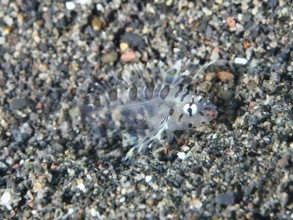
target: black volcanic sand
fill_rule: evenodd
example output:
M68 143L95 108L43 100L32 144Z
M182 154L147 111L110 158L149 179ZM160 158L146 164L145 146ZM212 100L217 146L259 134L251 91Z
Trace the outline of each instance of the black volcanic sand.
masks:
M293 53L293 16L292 2L288 0L248 1L236 1L232 4L219 0L208 3L188 1L160 0L147 3L131 0L98 1L84 0L63 3L59 1L14 1L2 0L0 4L0 211L0 219L252 219L293 219L293 126L292 115L293 91L292 87ZM121 159L127 151L119 138L111 137L99 144L100 130L96 123L82 120L83 116L93 112L86 108L87 104L97 102L95 82L106 77L109 72L117 74L134 63L145 64L149 62L155 65L159 60L169 65L179 59L189 59L193 62L202 65L216 59L220 60L198 78L198 91L206 96L218 107L219 115L212 123L192 131L178 132L179 140L171 145L169 149L144 154L127 163L122 163Z

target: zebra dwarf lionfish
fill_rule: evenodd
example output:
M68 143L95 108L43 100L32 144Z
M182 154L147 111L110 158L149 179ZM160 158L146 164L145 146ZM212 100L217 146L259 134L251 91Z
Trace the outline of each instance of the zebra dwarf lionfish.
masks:
M110 74L112 80L100 81L96 83L98 90L103 92L99 96L98 100L95 100L95 104L88 104L87 109L91 106L92 111L85 116L85 121L96 125L93 134L100 144L103 137L107 137L120 133L120 136L124 137L123 144L131 147L123 160L131 159L134 155L152 147L155 143L168 144L175 138L174 131L179 130L189 130L209 122L217 116L216 106L211 103L203 97L196 94L192 86L200 73L214 62L210 62L195 73L195 65L191 65L191 61L183 62L179 59L171 68L167 70L161 61L155 68L148 64L144 67L136 64L132 65L130 70L125 68L122 73L123 79L119 79L114 74Z

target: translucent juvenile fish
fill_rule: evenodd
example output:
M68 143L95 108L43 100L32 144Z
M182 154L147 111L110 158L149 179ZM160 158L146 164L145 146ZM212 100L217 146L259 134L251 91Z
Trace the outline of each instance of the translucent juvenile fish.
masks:
M198 74L212 64L212 62L204 66L198 71L194 73L193 65L188 61L184 63L180 59L166 72L164 64L160 62L155 69L149 63L145 68L138 65L133 65L131 69L127 69L122 73L123 80L119 79L115 75L111 75L112 83L97 82L98 91L102 91L95 103L90 103L85 106L87 113L84 121L93 123L97 128L92 130L95 139L100 140L120 133L124 138L124 144L132 146L124 158L126 160L133 158L133 156L151 147L156 143L162 142L163 138L169 144L174 137L174 131L179 130L190 130L209 122L217 117L217 113L216 106L211 103L203 97L196 94L191 86L197 78Z

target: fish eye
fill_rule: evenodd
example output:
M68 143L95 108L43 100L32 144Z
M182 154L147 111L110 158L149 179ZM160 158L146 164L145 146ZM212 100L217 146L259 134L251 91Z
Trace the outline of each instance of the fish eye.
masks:
M196 114L198 111L197 105L194 103L188 103L184 105L183 110L184 114L190 116L190 117Z
M198 103L201 103L203 101L203 97L201 96L199 96L197 100Z

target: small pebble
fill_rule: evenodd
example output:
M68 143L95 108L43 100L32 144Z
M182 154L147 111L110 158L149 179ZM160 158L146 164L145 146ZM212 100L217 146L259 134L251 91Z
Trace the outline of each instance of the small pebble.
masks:
M182 152L178 152L177 155L179 159L184 160L186 159L186 153Z
M4 128L7 129L9 125L8 123L5 119L1 119L0 121L0 125Z
M236 29L237 33L240 33L244 31L244 26L238 23L236 23Z
M7 16L6 15L3 19L3 21L7 24L5 25L12 26L13 24L13 19L11 17Z
M217 77L222 81L230 81L234 79L234 75L232 73L225 71L221 71L217 73Z
M234 59L234 63L242 65L246 65L248 62L249 61L245 58L240 58L238 57Z
M273 41L268 45L272 48L276 48L278 45L279 44L275 41Z
M65 4L67 9L70 10L74 10L76 7L75 3L72 1L67 2Z
M223 0L215 0L215 4L216 3L220 5L223 3Z
M227 101L231 99L234 93L232 92L234 91L224 89L219 91L218 90L217 96L222 99Z
M219 57L219 51L220 51L219 47L215 47L214 49L213 47L212 53L210 59L211 60L215 60L219 59L220 55Z
M13 209L12 208L10 204L11 204L11 195L9 191L5 191L1 197L0 201L0 205L8 209L9 210Z
M146 183L148 183L152 180L152 176L148 175L144 177L146 178L145 179Z
M202 207L202 203L199 199L195 198L192 198L189 202L189 208L192 209L200 209Z
M33 191L36 192L40 192L43 188L42 184L38 182L36 182L33 186Z
M246 56L247 61L248 60L252 60L251 59L253 55L253 51L254 52L252 47L248 48L247 48L245 52Z
M13 110L19 110L24 108L27 107L27 106L29 102L27 99L19 98L13 98L10 102L10 109Z
M102 4L98 3L97 2L96 7L97 11L104 12L104 6Z
M228 193L224 193L217 196L214 201L216 201L214 202L220 205L232 205L234 202L234 196L232 192L226 192Z
M12 29L12 27L10 26L6 26L4 27L3 28L2 35L5 36L6 36L11 33Z
M126 51L129 47L129 45L127 43L123 42L121 42L119 46L120 50L122 53Z
M75 0L76 3L83 5L87 4L91 4L92 0Z
M18 14L17 17L17 21L19 25L22 25L24 21L24 16L22 14Z
M278 160L278 164L280 168L284 169L288 167L289 166L289 162L287 157L285 156L282 157L282 158Z
M118 53L115 51L110 51L110 52L105 54L101 57L101 61L104 63L112 63L116 61L117 61L118 57Z
M171 6L173 4L173 0L167 0L166 2L166 6Z
M36 43L40 43L41 39L37 31L35 31L37 30L33 31L32 36L34 40Z
M91 25L94 31L99 31L103 29L105 27L106 23L106 22L103 18L94 16L92 20L91 21Z
M205 7L203 7L202 10L205 15L208 16L212 15L212 11L209 9Z
M84 184L82 179L77 180L78 183L77 188L83 192L85 193L86 192L86 188Z
M133 48L143 48L145 45L143 38L139 35L134 33L128 32L127 32L121 36L121 42L124 42L131 46Z
M250 41L244 41L243 44L242 44L244 49L246 49L250 47L251 45Z
M40 102L38 102L36 106L36 109L41 110L43 108L43 104Z
M5 44L6 40L5 41L5 37L0 37L0 45L1 45Z
M134 51L129 48L121 55L121 60L124 62L131 62L135 60L136 59L136 55Z
M207 81L211 81L216 77L216 73L212 72L208 72L205 76L205 78Z
M4 163L0 161L0 174L1 176L5 175L8 169L8 168L5 163ZM1 147L1 143L0 145Z
M234 18L232 17L227 17L226 22L230 29L235 27L236 23Z
M182 147L182 149L184 152L188 152L190 149L190 147L185 145L185 146Z

